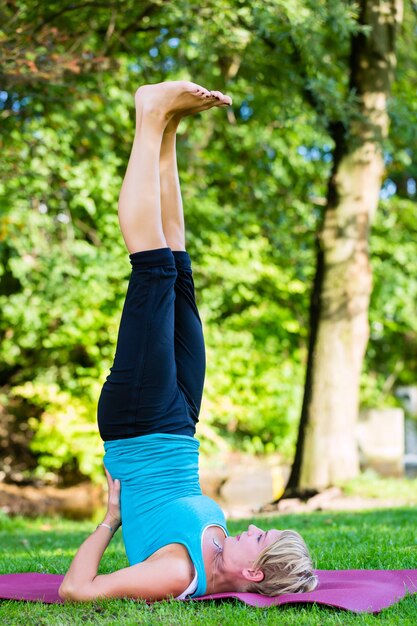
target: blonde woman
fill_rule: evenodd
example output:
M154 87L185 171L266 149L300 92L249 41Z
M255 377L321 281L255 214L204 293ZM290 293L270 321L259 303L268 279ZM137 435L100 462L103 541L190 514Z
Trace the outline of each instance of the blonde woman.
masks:
M186 253L183 209L176 159L176 130L182 117L217 107L228 107L232 102L230 97L188 81L171 81L139 87L135 95L136 129L130 157L119 197L119 223L129 253L132 269L121 320L114 363L103 387L98 406L98 423L105 450L105 464L109 490L107 513L103 521L80 547L60 587L60 596L65 599L85 601L100 597L160 600L171 597L179 599L226 591L251 591L269 595L313 590L317 583L309 553L301 536L294 531L273 529L266 532L252 524L240 535L230 537L221 507L201 492L198 473L199 442L195 437L205 374L205 350L201 323L195 299L190 256ZM101 556L123 520L123 538L130 566L106 575L97 574Z

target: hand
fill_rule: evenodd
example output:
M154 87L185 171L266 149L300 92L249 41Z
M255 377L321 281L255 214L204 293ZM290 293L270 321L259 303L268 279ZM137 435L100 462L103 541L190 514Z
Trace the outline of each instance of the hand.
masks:
M117 529L121 524L120 499L120 480L116 479L114 480L105 466L105 471L107 479L108 487L108 504L106 517L106 521L113 527Z

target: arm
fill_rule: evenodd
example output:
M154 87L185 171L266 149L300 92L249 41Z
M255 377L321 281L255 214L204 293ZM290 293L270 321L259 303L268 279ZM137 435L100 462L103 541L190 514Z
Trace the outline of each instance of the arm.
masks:
M105 468L108 485L108 503L107 512L105 517L103 523L111 527L111 530L105 526L98 526L94 532L85 540L78 550L64 579L59 589L59 596L64 599L69 598L73 590L78 588L82 588L96 577L101 558L113 535L117 530L121 523L120 508L120 480L113 480L106 468Z
M166 557L157 559L151 559L106 575L96 575L94 579L83 584L77 584L67 587L62 591L65 579L58 592L62 598L75 601L88 601L98 598L123 598L142 599L153 601L176 597L184 591L190 582L188 575L189 566L182 560L175 557Z
M142 563L105 575L97 575L98 567L102 556L114 533L120 525L120 482L111 478L110 474L106 471L109 489L108 508L104 521L114 529L112 533L108 528L100 526L85 540L78 550L64 579L59 589L59 595L63 600L86 601L99 597L118 598L124 597L157 600L179 595L189 584L189 568L185 562L177 557L171 556L158 559L148 559Z

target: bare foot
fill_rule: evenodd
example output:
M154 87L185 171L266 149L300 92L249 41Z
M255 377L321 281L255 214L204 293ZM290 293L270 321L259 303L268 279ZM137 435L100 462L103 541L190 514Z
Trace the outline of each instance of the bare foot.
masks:
M205 110L214 106L230 105L232 101L230 97L224 95L220 92L216 91L211 92L198 84L188 81L168 81L160 83L142 86L136 91L135 98L136 109L168 123L172 120L178 124L180 119L186 115L194 114L200 111Z
M189 109L185 109L173 115L165 128L165 133L175 133L182 118L188 116L193 115L213 107L219 107L230 106L232 101L230 97L225 95L221 92L212 90L211 92L212 98L208 98L206 102L198 106L193 107Z

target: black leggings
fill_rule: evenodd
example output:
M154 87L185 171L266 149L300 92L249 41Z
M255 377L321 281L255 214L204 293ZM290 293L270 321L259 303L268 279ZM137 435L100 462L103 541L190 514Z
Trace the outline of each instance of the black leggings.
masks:
M201 322L196 304L190 257L186 251L173 252L169 247L130 254L132 269L121 319L114 362L102 389L98 404L98 424L101 437L104 441L127 438L154 433L168 433L194 436L202 398L205 373L205 348Z

